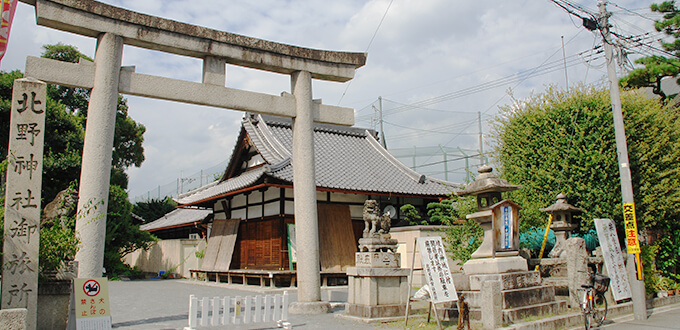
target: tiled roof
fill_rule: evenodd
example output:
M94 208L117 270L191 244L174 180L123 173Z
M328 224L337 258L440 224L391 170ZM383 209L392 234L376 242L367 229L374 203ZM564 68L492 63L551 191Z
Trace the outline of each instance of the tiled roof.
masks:
M209 209L178 208L166 214L162 217L149 223L140 226L140 230L149 231L188 224L203 220L213 212Z
M202 200L247 187L255 183L269 170L267 165L247 171L236 177L220 182L216 181L212 183L199 188L181 195L179 197L176 201L180 204L187 204Z
M434 197L445 196L461 188L460 184L427 177L412 170L400 162L381 146L374 136L374 132L358 128L324 124L315 124L314 139L316 182L317 187L322 188L371 193L379 193ZM244 188L253 183L262 176L271 177L289 183L293 183L292 144L292 121L285 118L259 115L246 117L243 122L243 127L249 137L252 144L268 165L244 173L240 175L209 187L180 196L179 202L184 204L191 203L231 191Z

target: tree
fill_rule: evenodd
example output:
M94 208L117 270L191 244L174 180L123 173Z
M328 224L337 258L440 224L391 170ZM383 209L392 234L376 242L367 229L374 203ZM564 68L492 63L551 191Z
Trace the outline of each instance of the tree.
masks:
M652 56L638 59L634 63L643 64L645 68L637 68L631 71L627 76L620 79L619 84L623 89L627 90L644 87L648 87L652 88L652 92L660 96L662 102L666 102L667 96L661 87L661 81L666 77L672 77L677 76L680 72L680 60L676 59L670 59L659 56Z
M112 160L111 183L126 189L128 184L128 179L125 169L131 166L140 167L145 158L143 146L145 127L128 116L128 109L127 100L119 95L118 99ZM80 119L83 127L85 128L90 91L88 89L76 88L49 84L48 89L49 97L59 102L73 115ZM81 53L75 47L59 43L55 45L44 45L42 57L74 63L81 61L92 61L92 59ZM80 150L82 155L82 138Z
M45 201L51 201L58 192L69 186L70 182L78 179L80 175L81 158L84 133L81 123L82 119L68 112L64 105L48 97L46 104L46 117L44 137L45 141L43 167L43 186L42 195ZM11 97L12 97L13 80L23 77L22 73L18 70L7 73L0 71L0 157L6 160L9 141Z
M543 95L535 96L518 105L502 107L500 116L494 126L495 152L502 176L510 182L523 185L522 189L511 193L512 198L522 207L522 230L532 227L544 227L548 217L538 210L551 204L559 192L567 194L569 203L585 210L580 217L582 231L593 229L593 218L610 218L615 220L619 228L623 228L619 176L609 92L601 88L579 86L563 92L550 87ZM676 188L680 183L680 169L676 163L680 153L680 119L678 113L639 93L627 92L622 94L623 112L627 137L638 224L641 229L660 229L669 226L677 226L679 194Z
M68 187L69 183L79 178L88 102L90 90L47 84L47 94L45 140L42 196L47 201L51 201L58 192ZM111 183L127 189L128 179L125 169L131 166L140 167L145 158L143 146L145 127L129 117L127 100L119 96L117 108L111 176ZM6 159L9 137L9 123L13 81L24 76L17 70L8 73L0 71L0 157ZM92 59L79 52L74 46L57 44L44 46L42 57L76 63L81 60L93 61Z
M75 88L58 85L49 84L47 91L49 97L55 100L59 100L72 114L79 114L86 118L87 109L89 101L89 89ZM65 62L76 63L82 60L86 61L93 62L91 58L79 52L77 48L69 45L60 43L53 45L44 45L41 57Z
M477 208L476 200L473 196L463 197L459 197L452 194L449 198L438 202L432 202L427 205L427 211L428 219L421 220L421 216L416 208L409 204L403 205L400 209L411 225L424 225L439 224L447 227L443 236L446 251L449 253L453 260L457 260L463 263L470 259L471 254L478 248L482 241L483 237L483 229L473 220L464 220L466 215L475 212Z
M139 226L134 224L132 220L131 214L133 207L129 200L126 192L118 186L111 185L109 195L109 201L107 211L106 234L105 239L104 266L108 274L118 274L128 269L127 265L123 263L122 258L126 255L136 250L141 249L147 250L156 241L155 237L148 232L139 230Z
M123 189L127 188L127 176L124 170L130 166L140 166L144 160L143 137L146 128L129 117L127 100L119 96L116 119L111 177L110 200L108 208L105 259L105 265L110 273L125 268L121 260L124 255L138 248L147 248L154 239L148 232L143 232L131 221L130 214L131 206ZM45 140L42 196L45 201L51 201L57 193L79 178L89 95L90 90L53 85L48 85L46 108ZM0 156L6 160L9 137L9 120L13 81L23 76L20 71L0 72ZM74 222L63 222L58 226L49 224L45 232L48 236L42 249L56 248L65 253L72 253L63 249L69 245L76 247L68 237L75 239L73 227ZM81 53L74 47L61 44L44 46L43 57L72 62L91 59ZM0 171L4 177L6 163L3 162ZM67 242L58 246L51 241Z
M150 222L154 221L162 217L166 214L174 210L177 205L170 197L167 197L163 199L152 199L148 201L144 202L144 201L135 203L132 212L137 215L146 220L144 221Z
M144 154L143 142L144 140L143 135L146 129L144 126L136 122L128 116L128 109L127 100L119 96L116 118L115 131L112 156L112 172L111 183L126 189L128 184L128 178L125 169L131 166L139 167L145 159Z
M619 81L620 86L625 89L634 89L642 87L651 87L654 93L660 96L662 102L666 102L667 96L661 89L661 79L668 77L676 77L680 72L680 61L676 58L669 58L661 56L651 56L637 59L635 62L644 66L633 70ZM664 19L655 23L655 29L660 32L664 32L675 39L672 43L661 42L663 48L668 51L674 53L676 57L680 57L680 40L677 39L680 35L680 13L674 1L666 1L660 4L652 4L650 9L654 12L664 13Z
M428 203L428 215L435 221L439 222L447 227L445 234L443 238L446 246L446 251L450 253L453 260L458 260L461 264L470 259L471 255L479 246L483 239L483 229L472 219L465 220L466 215L473 213L478 209L475 196L460 197L453 195L450 198L437 203Z

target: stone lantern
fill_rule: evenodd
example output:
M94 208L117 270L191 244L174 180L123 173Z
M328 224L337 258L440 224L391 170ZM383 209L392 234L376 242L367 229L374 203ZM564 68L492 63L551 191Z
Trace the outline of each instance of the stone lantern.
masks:
M478 211L466 217L475 220L484 231L483 242L463 266L464 275L467 276L467 283L463 282L463 288L457 292L464 294L471 310L479 310L484 328L498 328L505 322L511 321L518 317L526 317L531 315L558 314L566 309L566 301L555 301L555 286L542 284L540 273L536 271L529 271L526 259L519 256L519 206L511 200L501 200L501 193L522 188L497 177L489 166L482 166L476 179L456 194L460 196L472 195L477 197Z
M556 196L556 202L547 208L539 209L543 212L552 214L553 218L550 228L554 231L556 238L555 245L548 257L559 257L564 249L566 240L571 236L571 232L578 227L578 223L574 223L572 214L583 211L579 208L571 205L566 201L566 197L562 192Z
M455 193L460 196L476 196L478 208L477 212L467 215L467 219L474 219L484 231L483 241L477 250L472 254L471 259L463 265L463 269L466 274L496 274L528 270L526 260L519 256L519 206L510 200L501 200L501 193L520 189L521 185L513 185L495 175L490 167L485 165L478 169L479 174L474 181L467 185L464 190Z

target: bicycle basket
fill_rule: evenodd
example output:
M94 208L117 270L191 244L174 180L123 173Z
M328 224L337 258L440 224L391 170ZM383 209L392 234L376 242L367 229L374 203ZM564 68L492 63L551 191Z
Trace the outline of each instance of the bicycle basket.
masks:
M594 278L593 285L594 288L597 292L602 293L607 291L609 287L610 283L610 279L607 275L596 274Z

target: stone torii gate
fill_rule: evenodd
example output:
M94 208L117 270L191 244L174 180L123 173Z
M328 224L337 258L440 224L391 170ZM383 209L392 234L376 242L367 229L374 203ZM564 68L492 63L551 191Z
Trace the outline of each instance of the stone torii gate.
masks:
M81 173L76 230L81 240L81 247L76 256L79 266L79 277L97 277L102 276L105 230L117 97L119 93L293 118L293 147L295 218L297 225L298 264L298 304L291 306L291 312L306 313L320 313L329 311L329 304L321 302L319 272L319 251L313 135L313 121L351 126L354 122L353 109L324 105L312 99L311 79L345 82L353 78L356 69L365 64L367 54L317 50L293 46L234 34L138 13L91 0L19 0L35 7L37 24L98 39L94 62L75 64L28 56L26 66L26 75L49 83L92 89L89 104ZM199 83L136 73L134 67L121 67L123 44L203 59L203 82ZM230 64L290 75L292 91L278 96L226 88L225 64Z

